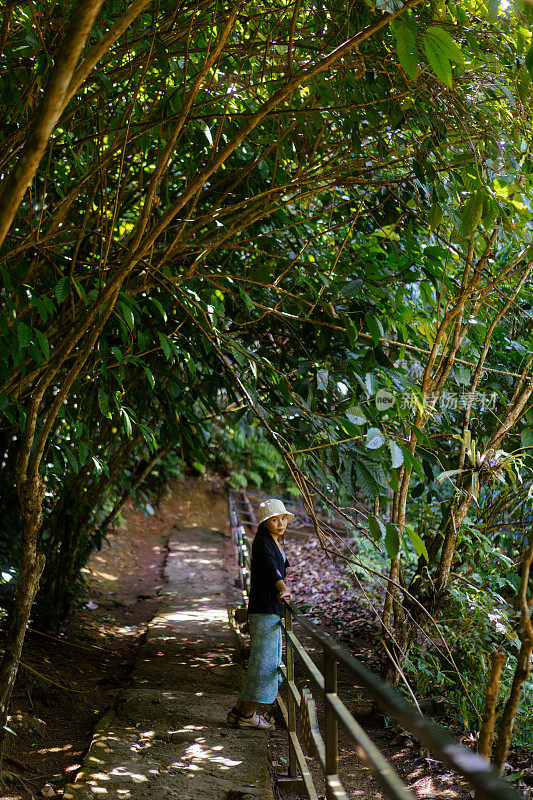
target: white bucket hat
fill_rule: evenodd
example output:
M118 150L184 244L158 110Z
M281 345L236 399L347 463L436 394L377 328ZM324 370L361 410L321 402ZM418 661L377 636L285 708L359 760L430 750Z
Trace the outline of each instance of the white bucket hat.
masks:
M258 507L257 512L259 523L260 524L271 517L281 515L285 515L289 518L289 522L295 515L287 511L282 501L277 499L269 499L262 502Z

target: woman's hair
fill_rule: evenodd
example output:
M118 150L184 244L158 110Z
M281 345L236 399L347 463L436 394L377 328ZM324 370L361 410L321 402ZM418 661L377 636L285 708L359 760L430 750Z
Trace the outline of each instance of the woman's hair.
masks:
M263 520L259 525L257 529L256 535L259 534L266 534L268 533L268 529L266 524L267 520Z

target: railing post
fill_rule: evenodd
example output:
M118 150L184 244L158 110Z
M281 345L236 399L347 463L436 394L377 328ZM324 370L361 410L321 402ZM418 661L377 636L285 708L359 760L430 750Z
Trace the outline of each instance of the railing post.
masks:
M297 767L297 759L293 744L292 737L296 731L296 719L295 702L292 691L292 687L294 684L294 655L292 645L287 634L292 632L292 614L287 604L285 604L285 635L286 652L287 696L288 738L289 750L288 777L297 777L298 772Z
M337 664L333 655L325 647L323 651L324 657L324 679L325 701L325 755L326 777L326 796L327 800L334 800L335 796L335 792L330 783L330 777L337 781L338 769L338 723L337 718L332 708L328 702L328 695L337 695Z

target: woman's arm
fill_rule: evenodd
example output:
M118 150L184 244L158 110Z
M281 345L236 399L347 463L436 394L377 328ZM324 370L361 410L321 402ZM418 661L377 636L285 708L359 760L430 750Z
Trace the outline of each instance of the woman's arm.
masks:
M277 596L277 600L280 601L284 599L291 600L291 593L284 581L280 579L274 585L278 593Z

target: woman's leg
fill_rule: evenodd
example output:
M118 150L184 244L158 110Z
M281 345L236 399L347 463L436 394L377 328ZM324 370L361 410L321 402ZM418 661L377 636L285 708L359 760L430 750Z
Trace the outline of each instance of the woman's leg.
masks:
M246 701L238 699L234 707L244 716L250 716L254 714L256 705L255 702Z

